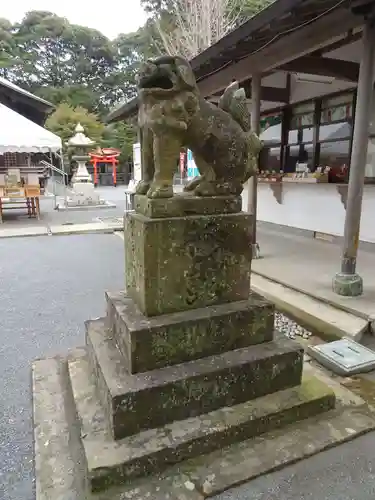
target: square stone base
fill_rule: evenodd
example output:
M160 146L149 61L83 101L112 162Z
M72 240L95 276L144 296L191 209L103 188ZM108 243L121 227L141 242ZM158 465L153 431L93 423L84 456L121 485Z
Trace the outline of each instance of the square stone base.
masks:
M126 254L126 288L129 296L145 316L152 316L238 301L247 300L250 292L251 248L251 226L254 218L249 214L241 213L222 215L201 215L185 217L161 218L152 218L136 213L126 213L124 233Z
M122 292L106 294L107 302L107 318L112 333L125 361L125 368L131 373L143 372L219 354L265 342L270 342L273 338L274 314L274 306L259 295L251 294L248 300L147 318L142 314L133 301Z
M314 377L306 376L301 385L228 408L217 410L179 422L173 422L164 426L136 434L120 441L114 441L108 428L106 414L96 392L95 376L91 370L86 348L74 350L67 358L52 358L35 362L33 366L33 395L36 456L37 500L48 498L92 498L90 491L102 491L101 500L127 498L138 500L149 497L145 493L153 490L141 489L127 484L136 478L163 471L174 464L200 456L200 461L187 464L185 469L191 473L190 481L197 496L175 496L170 498L191 500L200 497L195 487L206 470L201 467L205 460L203 455L304 419L321 414L333 408L335 403L335 396L332 390ZM370 428L375 425L375 421L368 418L365 422L358 414L358 419L345 427L353 433L357 425L363 429L363 424ZM260 449L256 448L263 461L273 462L274 453L284 453L284 448L278 446L265 455ZM117 490L109 489L116 485L124 485L125 497L115 496ZM303 441L303 446L311 446L311 440L307 434ZM317 426L325 429L324 421ZM160 499L158 495L148 498ZM249 452L254 446L249 443ZM144 497L137 494L144 491ZM182 463L180 470L185 470Z
M86 323L87 332L86 343L88 347L88 355L98 388L98 395L106 412L109 427L115 440L117 440L144 430L161 426L173 421L181 420L224 407L233 405L284 389L298 385L302 375L303 349L298 345L282 336L273 341L213 356L155 370L131 375L125 368L125 359L118 348L112 333L106 326L104 320L95 320Z

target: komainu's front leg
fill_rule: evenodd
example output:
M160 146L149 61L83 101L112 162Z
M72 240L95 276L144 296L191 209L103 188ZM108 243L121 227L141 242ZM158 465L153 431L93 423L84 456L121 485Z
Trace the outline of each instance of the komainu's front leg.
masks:
M153 178L155 169L154 163L153 140L153 133L151 129L146 127L142 127L140 131L141 153L141 160L142 180L137 184L136 189L136 193L144 195L148 192Z
M150 198L168 198L173 197L173 180L175 172L176 172L178 159L182 144L181 139L176 135L170 134L166 134L154 135L153 150L154 154L155 170L154 178L146 195Z

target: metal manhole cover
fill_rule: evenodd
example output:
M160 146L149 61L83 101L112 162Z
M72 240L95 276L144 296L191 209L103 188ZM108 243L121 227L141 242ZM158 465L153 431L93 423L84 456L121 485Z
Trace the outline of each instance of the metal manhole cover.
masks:
M372 371L375 367L375 352L349 339L342 339L340 340L321 345L311 346L307 349L309 354L324 366L338 374L346 376L358 373Z

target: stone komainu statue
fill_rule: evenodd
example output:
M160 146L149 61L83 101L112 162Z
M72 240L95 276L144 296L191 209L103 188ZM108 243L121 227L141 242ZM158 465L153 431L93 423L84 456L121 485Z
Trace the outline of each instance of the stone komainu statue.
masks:
M138 77L139 109L139 124L141 136L142 164L142 181L137 185L136 192L152 198L165 198L173 196L172 184L181 148L186 147L192 151L200 176L192 180L184 189L200 196L235 195L242 193L244 183L256 172L257 160L262 144L257 135L251 131L250 118L244 90L239 88L238 82L234 82L226 89L217 106L203 99L200 95L192 69L188 61L178 56L163 56L153 60L147 61L140 70Z

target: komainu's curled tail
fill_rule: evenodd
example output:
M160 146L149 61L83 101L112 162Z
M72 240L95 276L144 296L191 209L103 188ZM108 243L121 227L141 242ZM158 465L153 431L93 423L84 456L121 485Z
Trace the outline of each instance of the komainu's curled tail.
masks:
M236 80L227 87L219 101L218 106L231 115L234 120L238 123L246 134L248 138L249 151L250 151L248 159L247 166L243 182L246 182L250 177L256 173L259 153L263 147L263 143L255 133L251 129L251 114L249 110L245 90L239 87L239 83Z

